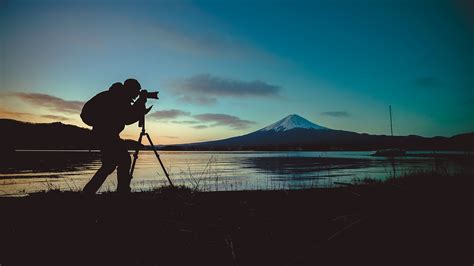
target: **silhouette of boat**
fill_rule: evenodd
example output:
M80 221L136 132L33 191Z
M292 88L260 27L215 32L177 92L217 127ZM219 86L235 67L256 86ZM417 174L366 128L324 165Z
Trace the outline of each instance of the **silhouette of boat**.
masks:
M406 150L399 148L396 148L392 149L387 149L377 150L374 154L373 152L372 156L389 157L394 157L405 156L406 154ZM393 133L392 116L392 112L391 107L389 104L390 123L391 135L393 138Z

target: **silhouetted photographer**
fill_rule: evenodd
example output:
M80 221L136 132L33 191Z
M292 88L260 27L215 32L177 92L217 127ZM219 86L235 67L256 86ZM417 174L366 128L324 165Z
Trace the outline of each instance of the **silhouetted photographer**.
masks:
M84 106L81 113L82 120L88 125L92 126L94 138L101 151L102 158L102 166L85 186L83 192L86 194L95 194L108 176L117 168L117 178L118 182L117 191L121 193L126 193L130 192L131 174L130 173L131 159L124 140L120 139L119 135L126 125L130 125L138 121L144 123L144 115L152 108L146 109L145 104L148 98L157 98L157 92L151 93L141 89L139 82L134 79L127 79L123 84L119 82L115 83L106 91L99 93L87 102Z

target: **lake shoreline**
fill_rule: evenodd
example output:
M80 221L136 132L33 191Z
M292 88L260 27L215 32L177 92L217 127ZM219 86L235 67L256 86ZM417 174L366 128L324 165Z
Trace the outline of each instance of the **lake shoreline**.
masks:
M330 265L375 263L379 265L398 264L470 265L472 261L472 174L451 176L429 173L418 173L404 178L392 179L382 182L371 180L338 188L271 191L197 192L187 189L172 190L166 187L154 192L133 193L128 197L107 193L91 198L84 198L78 193L39 193L23 198L0 198L0 209L2 216L0 224L1 245L0 250L0 263L12 263L16 264L46 262L50 264L112 264L135 265L140 264L185 265L312 265L319 263Z
M411 156L390 158L371 156L371 152L168 152L161 152L161 158L172 180L177 184L208 191L298 189L317 187L333 187L335 182L349 182L353 179L366 178L384 179L415 171L445 170L454 173L471 169L473 156L455 152L446 152L425 156L426 151ZM14 153L0 162L0 196L20 196L39 191L55 189L66 191L77 191L83 188L101 164L99 152L55 151L39 151L33 152L26 151ZM153 152L145 151L140 153L132 185L133 191L145 191L166 185L167 181ZM114 173L105 181L102 191L113 191L116 187L116 178Z

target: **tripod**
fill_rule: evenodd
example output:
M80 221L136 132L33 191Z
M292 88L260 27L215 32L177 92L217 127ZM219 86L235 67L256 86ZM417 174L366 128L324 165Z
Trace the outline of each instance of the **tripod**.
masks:
M142 129L140 135L138 139L138 143L141 144L143 136L146 136L150 144L151 145L155 155L158 160L165 175L171 187L175 187L174 186L164 166L156 149L148 133L146 132L145 127L145 121L144 116L140 119L139 123L139 127L143 128ZM138 145L133 155L133 160L130 173L130 177L133 178L133 174L136 163L140 149L140 146Z

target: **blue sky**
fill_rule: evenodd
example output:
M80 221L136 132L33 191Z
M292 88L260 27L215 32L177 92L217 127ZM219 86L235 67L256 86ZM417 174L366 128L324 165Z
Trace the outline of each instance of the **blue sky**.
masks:
M474 112L473 50L474 36L473 3L468 1L204 1L25 1L1 1L0 12L0 94L0 116L36 122L60 121L84 126L78 116L81 103L118 81L133 77L139 80L144 88L160 91L160 100L151 102L157 112L149 117L149 130L158 143L179 143L231 137L259 129L289 114L296 113L316 123L330 128L375 134L389 134L388 105L393 107L395 133L401 135L445 136L474 131L472 116ZM122 133L124 137L135 138L138 129L134 125Z

